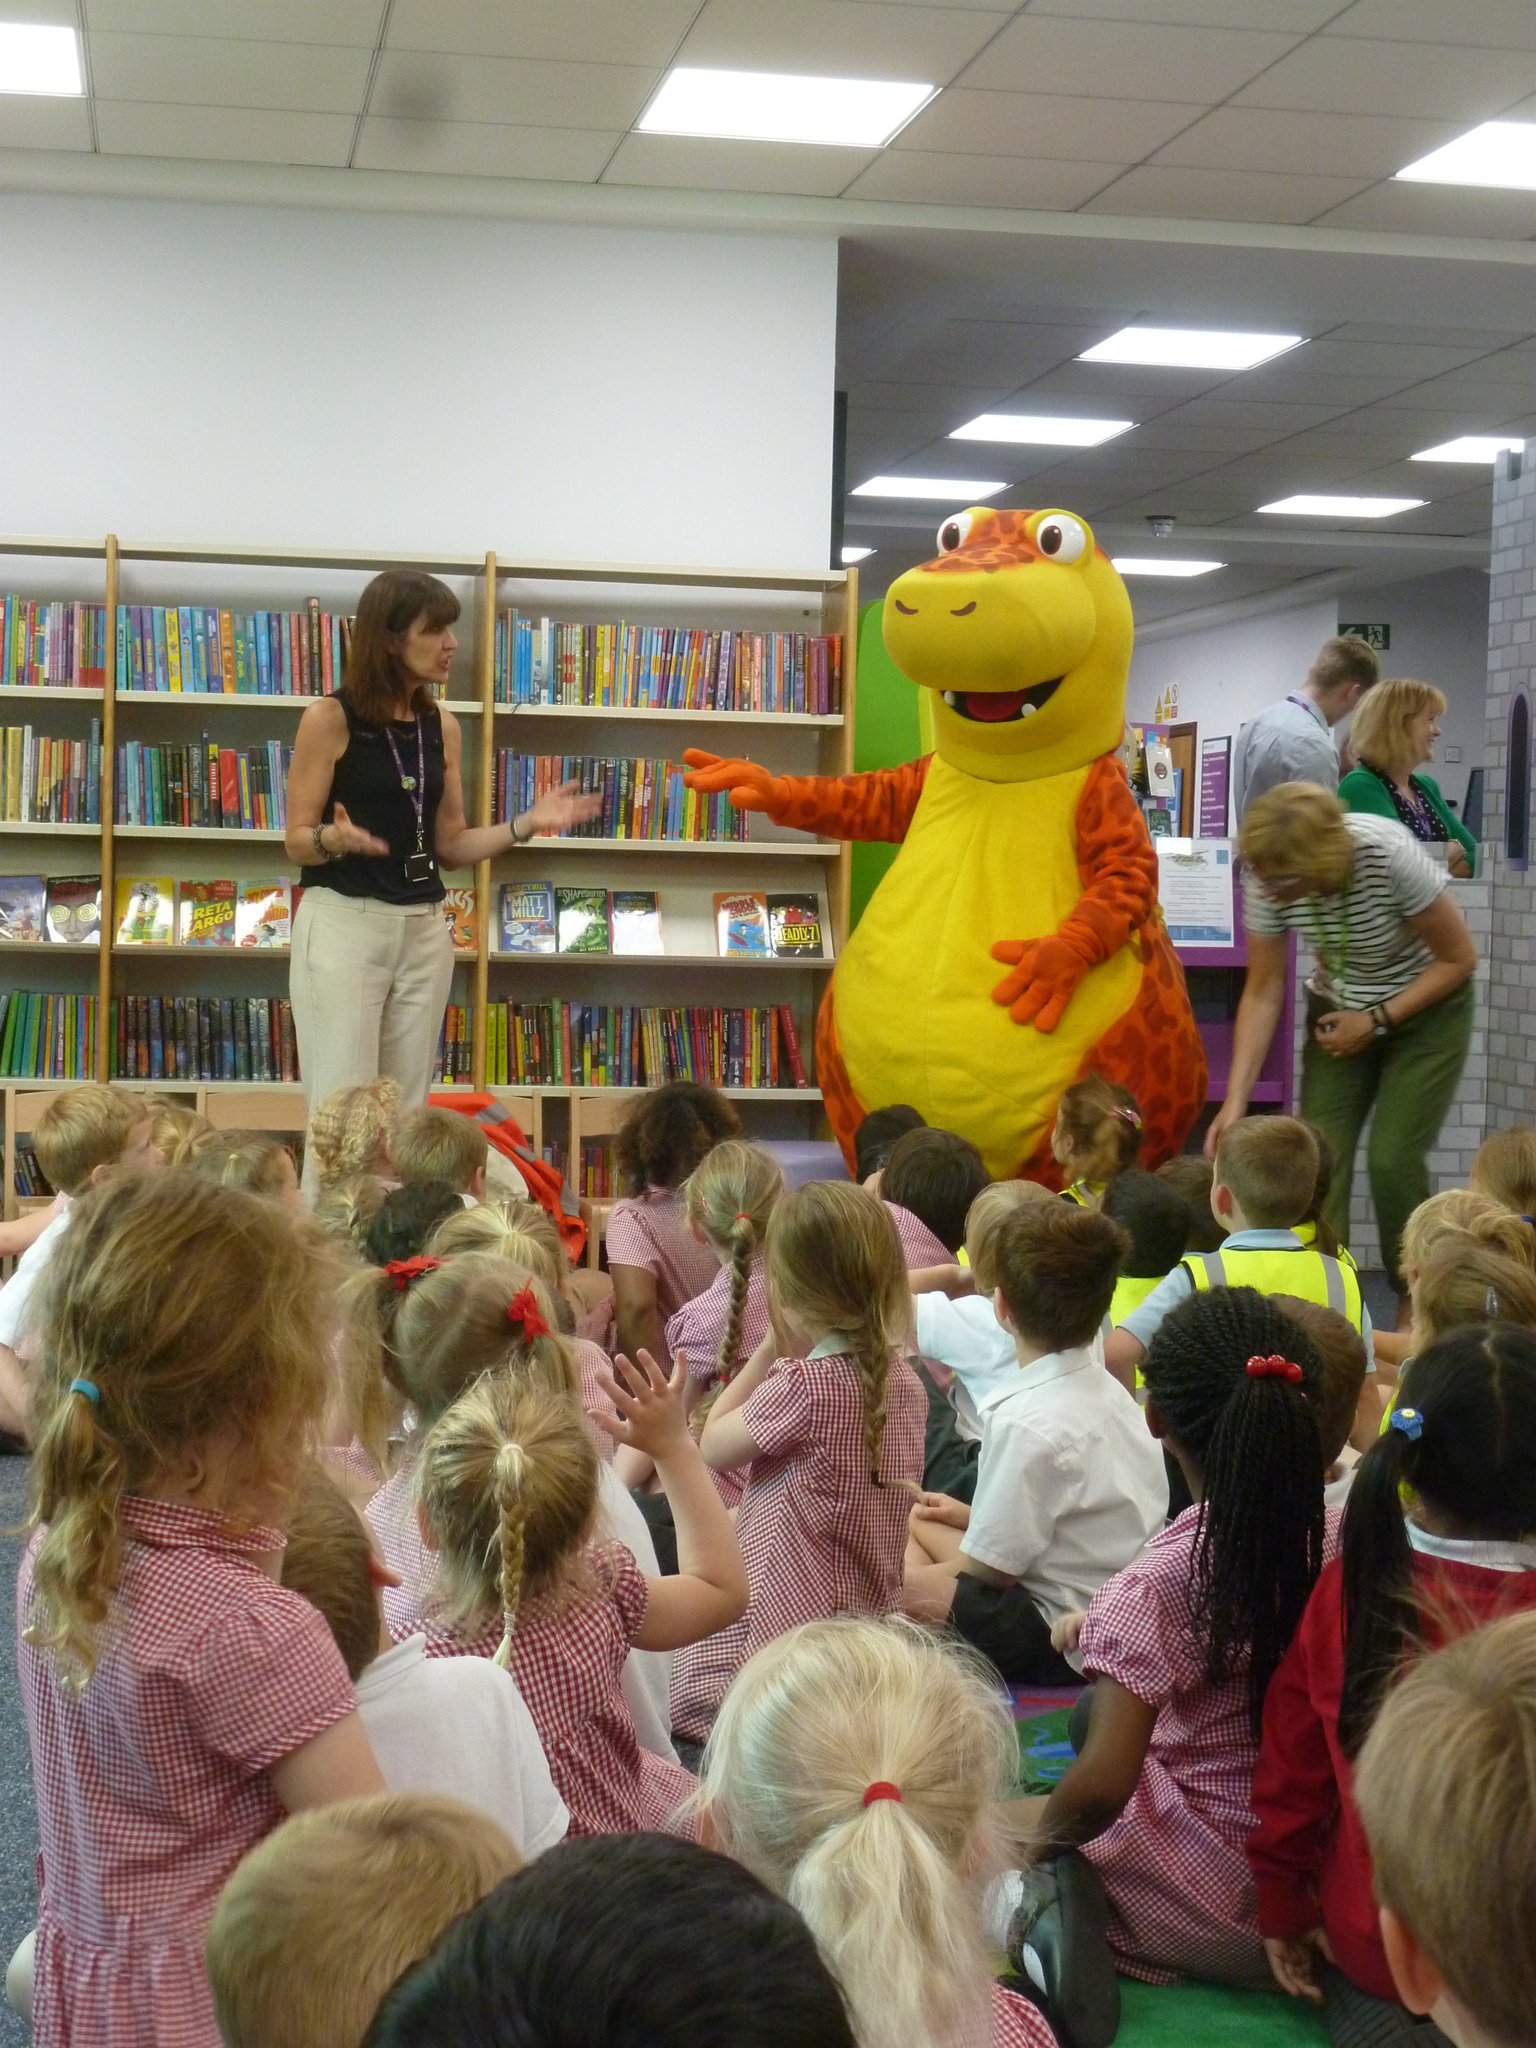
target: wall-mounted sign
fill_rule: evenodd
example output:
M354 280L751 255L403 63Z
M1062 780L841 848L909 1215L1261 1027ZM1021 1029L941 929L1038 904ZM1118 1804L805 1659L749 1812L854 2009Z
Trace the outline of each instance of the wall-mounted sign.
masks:
M1341 622L1338 629L1340 636L1354 636L1362 639L1377 652L1385 652L1390 650L1390 626L1388 622Z

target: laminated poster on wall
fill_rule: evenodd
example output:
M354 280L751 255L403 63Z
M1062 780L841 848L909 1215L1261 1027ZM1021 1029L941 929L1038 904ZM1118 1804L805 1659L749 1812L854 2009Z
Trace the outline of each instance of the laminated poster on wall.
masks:
M1175 947L1232 947L1235 943L1232 848L1229 840L1193 840L1168 836L1154 839L1159 865L1159 898L1170 939Z

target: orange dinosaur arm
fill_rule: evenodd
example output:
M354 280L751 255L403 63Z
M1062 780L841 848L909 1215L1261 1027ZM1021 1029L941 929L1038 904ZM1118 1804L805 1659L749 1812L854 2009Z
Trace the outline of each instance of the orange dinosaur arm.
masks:
M684 753L687 786L706 792L726 791L737 808L761 811L779 824L840 839L900 842L905 837L926 780L931 756L896 767L838 777L774 776L754 762L689 749Z
M1158 861L1118 757L1104 756L1094 764L1080 798L1076 818L1079 875L1085 892L1054 934L1033 942L1001 941L992 948L993 957L1014 968L993 990L994 1000L1009 1007L1015 1022L1032 1023L1043 1032L1053 1032L1078 984L1089 971L1109 958L1156 913Z

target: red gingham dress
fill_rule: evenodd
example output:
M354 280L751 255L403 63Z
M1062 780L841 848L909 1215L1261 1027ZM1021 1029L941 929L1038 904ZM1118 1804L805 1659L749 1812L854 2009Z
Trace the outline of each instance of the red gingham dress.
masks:
M217 2048L221 2040L202 1963L203 1942L219 1893L238 1861L286 1816L265 1774L274 1765L357 1709L341 1655L317 1612L262 1571L257 1555L282 1549L283 1535L260 1527L237 1537L210 1511L129 1497L121 1506L124 1545L119 1586L98 1640L99 1662L82 1695L66 1694L50 1656L21 1640L31 1607L33 1561L43 1533L34 1534L18 1576L18 1673L31 1745L40 1835L33 2039L44 2048Z
M385 1564L400 1575L401 1585L383 1588L384 1617L392 1638L397 1642L416 1630L436 1571L436 1559L422 1544L417 1516L416 1468L426 1431L418 1430L406 1441L397 1470L368 1501L364 1513Z
M675 1731L703 1740L734 1673L759 1647L802 1623L843 1613L878 1617L900 1606L909 1509L922 1476L927 1402L919 1380L906 1362L893 1354L887 1386L887 1417L880 1456L881 1487L871 1483L865 1441L863 1400L856 1366L850 1357L836 1353L814 1358L779 1359L739 1412L760 1452L750 1463L736 1525L751 1588L748 1610L738 1623L675 1655L671 1698Z
M1121 1971L1147 1982L1168 1984L1183 1974L1243 1985L1268 1986L1270 1976L1258 1930L1256 1890L1244 1846L1255 1825L1251 1786L1259 1746L1249 1721L1245 1673L1240 1672L1217 1687L1208 1682L1189 1626L1189 1573L1200 1511L1192 1506L1149 1542L1139 1558L1104 1585L1089 1607L1080 1642L1085 1678L1110 1677L1158 1713L1137 1788L1115 1823L1082 1849L1103 1878L1110 1904L1110 1943ZM1324 1560L1337 1550L1340 1512L1328 1509Z
M536 1603L520 1613L512 1639L511 1670L536 1725L556 1788L569 1809L571 1835L677 1830L673 1814L694 1787L688 1772L640 1748L630 1711L620 1690L620 1673L645 1617L649 1597L646 1579L624 1545L609 1542L586 1553L595 1583L574 1603L543 1614ZM500 1622L491 1622L471 1637L428 1622L424 1629L428 1656L495 1655L504 1634Z
M674 1358L680 1351L686 1354L691 1379L707 1388L713 1381L729 1311L731 1267L721 1267L710 1287L678 1311L667 1325L667 1345ZM770 1328L764 1265L760 1254L753 1262L749 1277L735 1369L743 1367ZM727 1507L737 1506L746 1480L739 1472L712 1472L717 1491Z
M1057 2048L1056 2038L1042 2012L1024 1997L1001 1986L993 1985L991 1995L993 2048Z
M577 1337L570 1340L575 1351L579 1382L579 1396L583 1410L590 1419L600 1413L616 1416L615 1406L604 1385L602 1376L612 1368L609 1356L599 1345L589 1339ZM594 1421L590 1423L590 1433L601 1457L608 1463L613 1459L617 1447L615 1438Z
M694 1236L686 1215L683 1197L676 1190L648 1189L642 1196L619 1199L610 1214L604 1235L610 1266L626 1265L653 1271L664 1355L658 1362L670 1370L670 1355L665 1334L668 1321L680 1308L709 1287L719 1267L713 1250Z
M885 1206L896 1228L904 1259L909 1271L937 1265L953 1265L956 1257L915 1214L901 1205L886 1201Z

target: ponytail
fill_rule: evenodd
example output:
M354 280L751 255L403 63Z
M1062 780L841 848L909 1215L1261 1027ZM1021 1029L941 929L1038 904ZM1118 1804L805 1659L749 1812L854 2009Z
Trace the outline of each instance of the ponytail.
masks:
M731 1230L730 1294L726 1320L716 1364L715 1376L719 1385L729 1384L741 1366L740 1352L741 1335L753 1263L758 1247L757 1230L750 1215L743 1213L733 1219Z
M875 1316L851 1334L852 1354L859 1378L864 1411L865 1441L871 1484L877 1487L883 1486L880 1465L887 1414L887 1392L892 1355L890 1334L882 1318Z
M741 1332L753 1262L761 1250L772 1213L786 1189L779 1162L763 1148L740 1138L727 1138L714 1145L689 1176L682 1191L688 1220L729 1262L731 1277L729 1308L714 1374L717 1387L729 1383L740 1367Z
M1338 1727L1342 1749L1351 1758L1360 1750L1385 1693L1420 1625L1412 1587L1412 1552L1401 1498L1410 1460L1409 1424L1423 1421L1414 1408L1398 1408L1390 1424L1357 1464L1347 1504L1342 1551L1344 1670Z
M512 1639L521 1597L525 1550L526 1512L524 1493L526 1458L522 1445L507 1440L496 1453L493 1476L497 1504L500 1565L500 1591L503 1616L503 1637L493 1660L502 1670L510 1666Z
M101 1427L95 1400L73 1391L58 1403L38 1434L33 1456L32 1484L35 1520L47 1525L33 1568L33 1604L23 1638L34 1647L54 1653L67 1691L82 1691L94 1668L94 1631L106 1619L121 1569L122 1539L119 1509L125 1488L123 1456L110 1434Z

